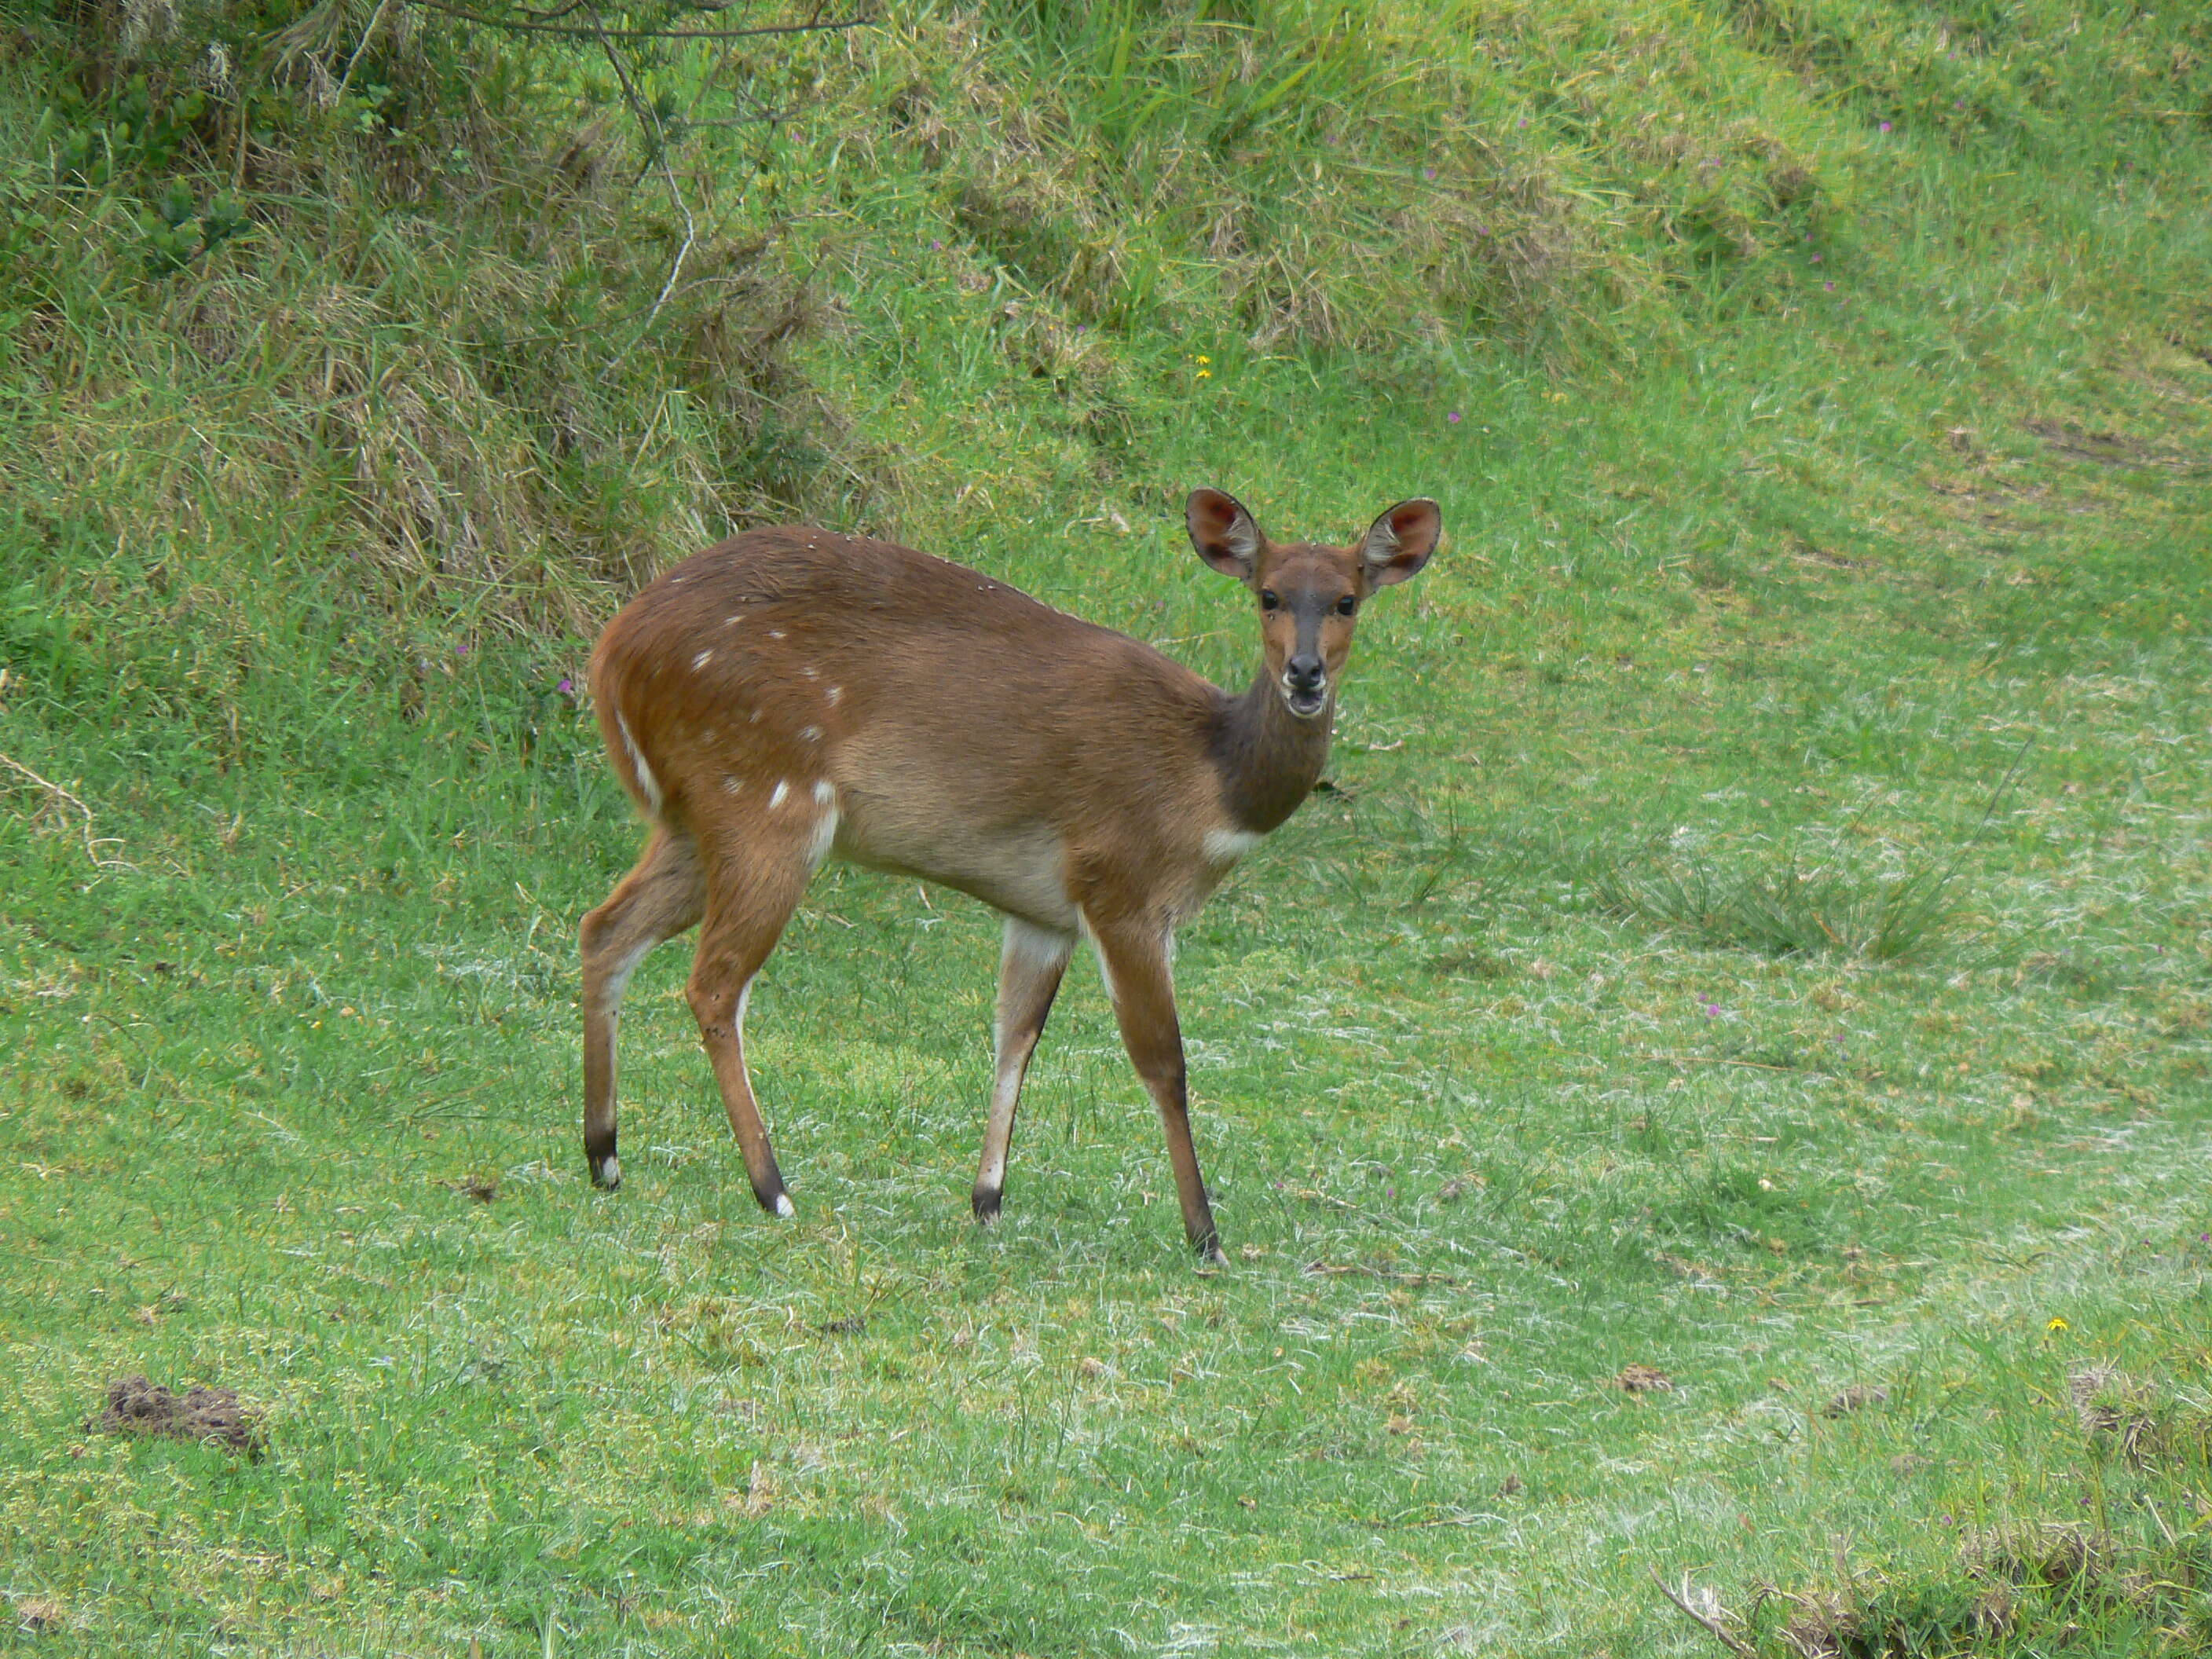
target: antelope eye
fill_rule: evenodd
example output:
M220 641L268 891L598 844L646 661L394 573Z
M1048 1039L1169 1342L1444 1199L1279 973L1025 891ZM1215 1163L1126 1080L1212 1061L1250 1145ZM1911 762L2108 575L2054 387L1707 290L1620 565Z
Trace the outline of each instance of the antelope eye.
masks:
M1279 609L1281 602L1279 596L1271 590L1263 590L1259 597L1263 611L1273 612Z
M1340 599L1334 608L1338 615L1350 617L1356 613L1358 607L1358 600L1352 596L1347 595Z

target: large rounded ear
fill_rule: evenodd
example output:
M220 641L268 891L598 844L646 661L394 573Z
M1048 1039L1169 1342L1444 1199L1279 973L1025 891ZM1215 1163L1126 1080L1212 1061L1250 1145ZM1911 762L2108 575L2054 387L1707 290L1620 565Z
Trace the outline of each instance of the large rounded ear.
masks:
M1191 493L1187 503L1186 521L1192 544L1202 560L1217 571L1246 582L1252 579L1265 538L1248 510L1231 495L1209 489L1200 489Z
M1418 574L1431 558L1441 533L1441 515L1437 502L1425 498L1413 498L1391 507L1375 520L1360 546L1361 557L1370 583L1376 587L1402 582Z

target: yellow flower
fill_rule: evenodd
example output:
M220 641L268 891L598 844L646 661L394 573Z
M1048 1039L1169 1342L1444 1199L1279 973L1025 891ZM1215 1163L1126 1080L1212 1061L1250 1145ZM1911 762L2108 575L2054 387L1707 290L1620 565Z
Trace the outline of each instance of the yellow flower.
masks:
M1194 359L1199 365L1210 365L1212 359L1206 355L1197 355Z
M1205 368L1201 368L1197 371L1196 378L1203 379L1211 377L1211 370Z
M2060 1333L2070 1329L2069 1323L2062 1317L2053 1316L2046 1325L2046 1333Z

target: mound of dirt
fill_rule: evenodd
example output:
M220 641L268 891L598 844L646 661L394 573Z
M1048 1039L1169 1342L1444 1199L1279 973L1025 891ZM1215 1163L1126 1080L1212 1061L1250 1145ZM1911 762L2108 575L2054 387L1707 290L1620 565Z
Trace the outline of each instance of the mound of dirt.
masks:
M85 1424L94 1432L142 1436L157 1436L220 1444L228 1449L258 1457L261 1449L256 1414L242 1406L234 1390L197 1385L181 1396L140 1375L118 1379L108 1385L106 1410Z

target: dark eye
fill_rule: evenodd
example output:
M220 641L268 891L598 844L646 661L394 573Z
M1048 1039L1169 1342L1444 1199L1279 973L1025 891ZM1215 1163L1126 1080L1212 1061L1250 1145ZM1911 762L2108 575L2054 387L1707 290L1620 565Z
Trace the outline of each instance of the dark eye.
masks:
M1273 611L1279 608L1281 603L1279 596L1271 590L1263 590L1260 596L1261 604L1264 611Z
M1340 599L1334 608L1338 614L1347 617L1355 614L1358 608L1358 600L1352 596L1347 595Z

